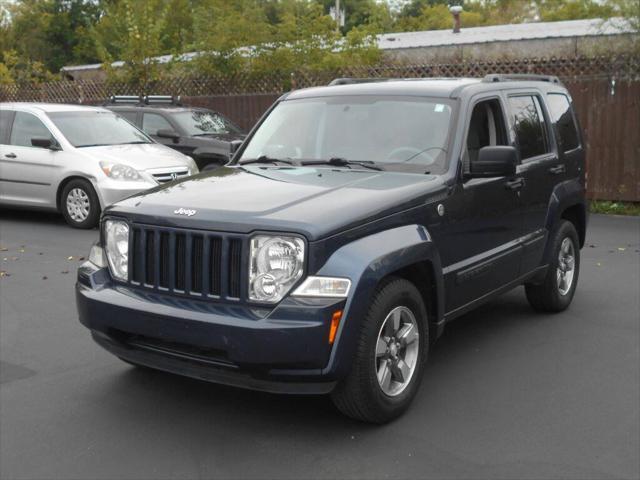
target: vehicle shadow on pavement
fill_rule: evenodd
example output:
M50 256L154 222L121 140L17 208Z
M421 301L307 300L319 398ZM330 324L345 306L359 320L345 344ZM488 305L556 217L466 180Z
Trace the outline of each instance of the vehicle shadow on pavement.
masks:
M118 410L110 412L116 417L124 416L116 421L144 422L147 416L159 419L172 418L171 422L207 430L214 424L218 428L237 423L251 425L251 429L286 430L293 426L305 425L305 432L295 431L301 435L313 435L323 431L365 432L375 427L347 419L334 408L328 396L318 396L278 395L229 387L205 382L144 368L134 368L123 363L121 369L103 385L102 394L126 398L126 408L123 408L123 398L118 401L105 401L104 408ZM417 412L421 422L429 421L418 412L434 412L434 405L426 389L441 382L453 381L449 376L448 368L453 359L464 364L466 357L473 363L475 353L486 341L492 341L507 330L519 328L524 323L532 323L532 313L520 289L461 317L448 325L443 335L432 349L420 396L405 416L390 425L405 421L412 422L411 417Z
M40 224L55 225L65 225L66 222L61 214L55 212L20 209L14 209L3 206L0 209L0 223L3 221L22 222L29 223L36 222Z

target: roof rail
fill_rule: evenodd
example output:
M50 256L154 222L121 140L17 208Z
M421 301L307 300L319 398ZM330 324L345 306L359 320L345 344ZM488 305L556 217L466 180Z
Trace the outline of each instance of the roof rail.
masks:
M530 74L489 74L484 77L482 81L488 83L495 82L518 81L540 81L552 83L561 83L558 77L552 75Z
M162 95L147 95L142 98L144 104L148 105L163 104L177 105L178 106L182 105L180 96Z
M104 105L111 104L139 104L142 100L140 96L134 95L111 95L107 100Z
M392 79L386 78L337 78L333 80L328 84L330 86L356 84L367 83L371 83L384 82Z

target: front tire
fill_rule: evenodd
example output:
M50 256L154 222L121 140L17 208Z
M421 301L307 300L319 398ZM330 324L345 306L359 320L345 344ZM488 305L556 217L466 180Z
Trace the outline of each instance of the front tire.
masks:
M574 295L578 280L580 265L580 250L578 236L574 224L562 219L550 240L551 244L551 260L544 281L540 284L525 284L525 290L527 298L531 306L536 310L544 312L559 312L565 310L570 304Z
M427 311L421 295L412 283L404 279L392 277L384 281L378 288L361 328L355 360L350 373L336 388L332 394L332 399L337 408L347 416L361 421L380 424L388 422L401 415L408 407L418 391L429 346Z
M96 193L92 185L87 180L79 179L74 179L65 186L62 192L60 206L64 217L67 223L74 228L83 229L90 229L96 226L99 220L100 214L100 204Z

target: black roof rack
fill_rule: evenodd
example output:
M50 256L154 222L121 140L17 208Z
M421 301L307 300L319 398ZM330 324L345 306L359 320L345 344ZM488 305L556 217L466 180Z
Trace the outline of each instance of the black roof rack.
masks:
M561 83L558 77L550 75L530 74L489 74L484 77L482 81L487 83L496 82L519 81L540 81L552 83Z
M182 106L180 96L175 97L168 95L147 95L143 96L131 95L114 95L109 97L105 103L105 105L113 104L134 105L138 106L153 105L167 105Z

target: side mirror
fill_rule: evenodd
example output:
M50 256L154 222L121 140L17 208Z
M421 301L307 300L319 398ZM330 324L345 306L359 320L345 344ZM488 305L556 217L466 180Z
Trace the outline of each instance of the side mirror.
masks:
M511 146L486 146L479 149L478 157L476 161L471 162L470 167L470 172L468 176L474 178L481 178L507 176L515 176L518 156L516 149Z
M234 156L232 155L239 149L243 142L242 140L234 140L230 142L230 156Z
M155 135L161 138L166 138L175 141L179 140L180 136L179 133L173 130L169 129L158 129Z
M59 146L50 138L44 137L32 137L31 140L31 145L35 147L47 149L51 150L56 151L60 150Z

